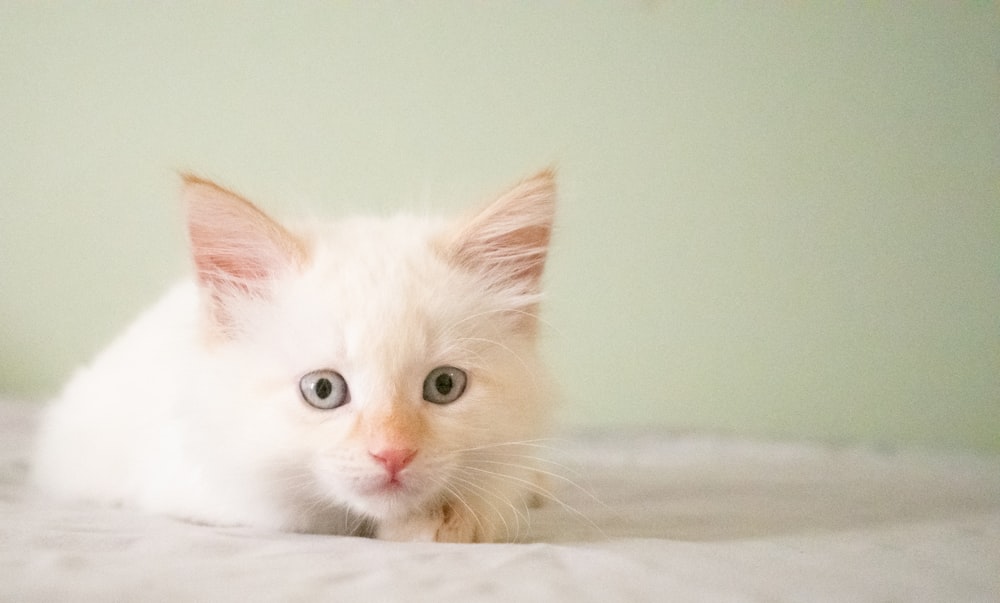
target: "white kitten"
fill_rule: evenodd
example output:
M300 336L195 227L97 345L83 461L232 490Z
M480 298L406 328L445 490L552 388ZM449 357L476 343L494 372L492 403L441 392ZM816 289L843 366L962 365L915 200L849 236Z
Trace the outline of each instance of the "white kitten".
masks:
M386 220L358 219L286 229L239 196L207 181L186 176L184 191L196 278L180 285L148 311L86 369L79 372L49 409L40 432L34 470L36 482L55 494L135 507L209 523L345 534L373 534L385 539L471 542L515 538L531 495L540 493L531 441L543 434L554 402L549 381L536 350L537 308L554 209L555 190L552 172L543 172L511 189L478 213L452 223L405 217Z

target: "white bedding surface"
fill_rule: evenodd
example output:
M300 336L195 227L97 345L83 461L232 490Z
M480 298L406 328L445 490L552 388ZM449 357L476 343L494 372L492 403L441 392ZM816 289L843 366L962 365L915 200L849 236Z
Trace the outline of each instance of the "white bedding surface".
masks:
M29 446L38 406L0 401L0 601L504 601L1000 601L1000 457L880 451L805 444L760 442L706 435L609 433L553 440L554 460L570 482L557 481L554 488L565 505L551 504L533 512L521 543L497 545L398 544L361 539L202 526L128 511L46 501L25 486Z

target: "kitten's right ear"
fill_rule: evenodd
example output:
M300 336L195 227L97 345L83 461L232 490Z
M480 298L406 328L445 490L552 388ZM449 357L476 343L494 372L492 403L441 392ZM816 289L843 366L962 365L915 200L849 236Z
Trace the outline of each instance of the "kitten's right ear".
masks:
M516 185L462 224L460 229L453 235L447 246L449 254L461 265L484 276L498 288L523 294L529 297L538 294L552 230L556 197L555 175L553 170L544 170Z
M210 181L188 174L183 174L183 199L186 207L188 232L199 284L210 292L216 307L216 320L225 320L225 303L234 296L265 297L272 280L305 264L307 255L304 243L244 198Z

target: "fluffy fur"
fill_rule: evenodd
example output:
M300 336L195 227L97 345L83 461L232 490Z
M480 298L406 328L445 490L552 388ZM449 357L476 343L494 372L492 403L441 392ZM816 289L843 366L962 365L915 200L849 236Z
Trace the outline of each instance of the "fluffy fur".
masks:
M286 229L248 201L206 180L186 176L183 192L196 277L172 290L74 378L48 410L38 440L34 469L35 482L57 495L125 505L206 523L340 534L371 534L384 539L471 542L516 538L530 500L542 493L533 440L543 435L552 406L552 390L536 349L537 306L554 211L555 191L552 173L544 171L509 190L479 212L451 222L404 217L382 220L358 218ZM323 368L342 374L350 391L348 403L325 411L307 404L299 388L302 376ZM430 371L440 366L456 366L469 376L464 394L449 405L424 401L421 387Z

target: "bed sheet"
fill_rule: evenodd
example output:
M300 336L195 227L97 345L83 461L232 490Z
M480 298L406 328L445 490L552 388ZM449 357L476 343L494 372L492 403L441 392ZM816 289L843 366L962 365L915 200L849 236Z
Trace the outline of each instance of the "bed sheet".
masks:
M460 601L1000 601L1000 457L760 441L706 434L612 432L580 434L552 440L552 467L561 477L552 481L559 500L536 510L518 526L519 543L486 545L402 544L363 539L204 526L130 511L48 501L25 485L31 437L39 406L11 401L0 402L0 601Z

